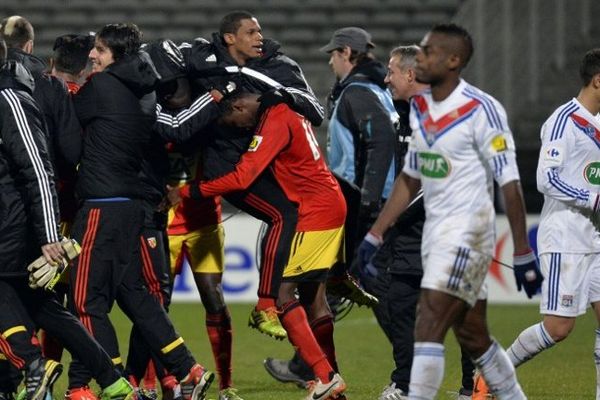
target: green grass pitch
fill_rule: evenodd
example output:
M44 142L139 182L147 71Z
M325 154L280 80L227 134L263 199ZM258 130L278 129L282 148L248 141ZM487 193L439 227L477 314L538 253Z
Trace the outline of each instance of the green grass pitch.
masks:
M595 399L595 371L593 355L595 320L589 311L586 316L580 318L572 335L560 345L540 355L517 370L519 379L530 400L578 400ZM391 353L391 347L380 330L371 312L364 308L355 308L345 319L336 324L335 336L339 363L343 375L349 386L347 393L350 400L375 400L388 382L393 363ZM293 353L289 342L278 342L247 327L247 319L251 304L235 304L230 306L234 327L234 383L245 400L263 400L302 399L307 394L292 384L282 384L273 380L262 367L262 360L266 357L289 357ZM204 311L200 304L172 304L171 317L178 330L199 361L214 370L214 364L207 338L204 323ZM520 331L539 320L538 308L533 306L518 306L497 305L489 307L488 316L493 334L506 348ZM451 334L446 341L445 377L437 399L451 399L449 392L458 390L460 383L460 354L454 338ZM127 340L130 324L120 311L113 311L112 318L120 338L122 353L125 358ZM55 397L60 400L66 387L66 370L55 386ZM217 398L216 384L209 390L208 399ZM68 355L62 360L68 364Z

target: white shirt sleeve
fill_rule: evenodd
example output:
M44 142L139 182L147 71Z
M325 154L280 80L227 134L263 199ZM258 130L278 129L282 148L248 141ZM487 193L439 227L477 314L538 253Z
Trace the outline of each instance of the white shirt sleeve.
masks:
M550 197L569 206L591 210L595 212L599 209L600 199L598 193L591 193L588 189L579 187L570 182L569 176L565 170L565 166L569 158L570 151L574 145L573 140L573 135L570 135L568 131L572 126L572 122L568 121L563 128L562 134L551 134L554 130L555 120L550 118L542 127L541 132L541 137L542 143L540 151L537 172L537 186L539 191L546 196Z
M505 110L500 103L488 97L487 102L482 102L474 116L474 127L475 141L480 153L487 162L493 174L494 178L500 187L512 181L520 179L516 158L515 145L508 123Z

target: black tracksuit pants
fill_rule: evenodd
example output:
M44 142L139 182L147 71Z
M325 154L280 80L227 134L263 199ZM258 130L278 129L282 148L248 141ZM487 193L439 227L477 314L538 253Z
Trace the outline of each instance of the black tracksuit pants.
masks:
M142 232L144 212L140 202L136 200L123 201L86 201L78 212L73 227L72 236L82 245L82 251L70 274L70 305L83 324L105 349L116 365L122 364L118 347L117 336L108 316L115 300L140 331L155 354L160 354L162 363L179 379L186 375L195 362L191 354L174 328L161 304L146 288L143 277L140 253L140 236ZM88 384L91 377L78 358L73 360L69 372L69 388L79 387Z
M0 332L12 332L7 338L0 338L0 348L11 363L20 369L41 356L41 347L32 344L32 339L37 329L43 329L51 335L59 340L72 355L83 361L91 376L95 378L101 387L105 387L111 384L120 377L107 354L82 325L56 298L53 294L40 289L35 290L28 288L27 277L20 278L0 278ZM0 374L4 375L7 370L0 370Z
M168 252L168 237L164 230L153 228L144 228L140 239L140 243L144 281L149 291L162 305L167 312L170 304L172 292L172 281L170 277L170 262ZM137 326L133 325L129 341L129 351L125 371L126 377L133 376L139 382L143 377L151 359L154 364L157 376L159 380L166 376L168 372L163 367L158 356L151 352L151 348L144 338L142 332Z

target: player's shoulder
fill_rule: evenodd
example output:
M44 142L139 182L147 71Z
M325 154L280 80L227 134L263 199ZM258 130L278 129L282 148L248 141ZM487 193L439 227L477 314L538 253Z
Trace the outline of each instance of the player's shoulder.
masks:
M570 116L581 108L576 99L571 99L571 100L557 107L544 123L542 127L541 137L544 137L546 132L550 133L549 139L553 140L561 138L565 129L569 124L567 123L571 120Z
M464 81L464 85L462 88L462 95L466 97L477 101L481 103L486 106L490 106L496 109L503 109L502 104L493 96L479 88Z

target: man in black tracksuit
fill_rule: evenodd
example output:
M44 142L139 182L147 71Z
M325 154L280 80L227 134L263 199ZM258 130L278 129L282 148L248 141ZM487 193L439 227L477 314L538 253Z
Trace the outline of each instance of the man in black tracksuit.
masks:
M263 94L262 102L265 107L284 100L295 110L308 118L314 126L321 125L324 111L305 80L301 70L297 63L281 53L279 44L262 37L260 25L254 16L245 12L232 12L223 18L219 32L213 34L212 42L196 41L192 47L183 49L189 76L196 91L203 92L212 89L222 89L230 81L234 81L237 87L246 91ZM263 322L279 323L274 310L284 266L288 260L297 221L297 206L288 200L268 170L246 191L226 196L227 201L251 215L267 223L268 229L262 242L261 274L258 292L259 301L250 318L250 324L265 333L281 338L285 337L285 332L278 324L275 330L263 331ZM203 132L203 179L213 179L232 171L252 139L252 132L214 124Z
M37 329L43 329L56 337L76 357L82 358L101 387L110 393L115 383L119 386L120 376L114 369L108 355L88 333L77 319L62 306L51 292L40 289L33 290L28 286L27 251L28 230L32 229L32 235L41 248L41 252L48 262L61 262L63 251L59 242L57 198L54 188L53 171L49 156L43 115L32 97L33 79L27 69L13 61L4 62L5 54L4 42L0 40L0 258L0 333L0 350L16 368L25 369L27 400L38 400L44 398L47 389L55 381L62 370L62 366L55 361L42 358L40 347L33 345L32 339ZM1 380L0 397L10 399L17 386L10 386L10 382ZM133 391L124 380L119 394L122 398ZM6 379L7 371L2 370L0 374ZM39 256L39 250L32 255Z
M6 41L8 48L7 59L20 62L28 69L34 78L35 86L33 93L33 98L41 109L47 128L46 132L48 136L49 150L56 175L59 203L61 222L65 221L72 222L75 210L71 185L62 185L63 181L73 181L76 173L76 167L79 161L82 146L81 127L77 118L65 83L60 79L46 73L47 66L42 60L32 54L34 34L33 26L25 18L18 16L11 16L0 22L0 36Z
M91 331L111 357L116 365L122 367L115 331L107 315L115 299L141 332L153 351L180 382L184 399L202 399L215 375L197 364L173 326L161 305L148 291L143 282L140 252L140 239L145 216L141 200L147 194L140 177L145 148L150 145L156 114L156 96L154 90L159 77L147 54L140 51L141 33L134 24L110 24L100 29L90 55L95 73L74 97L75 110L84 129L84 144L76 190L83 204L77 214L73 228L73 236L82 244L82 255L75 264L70 275L71 305L87 329ZM89 373L81 365L80 360L74 360L70 369L69 395L84 391L89 379Z

